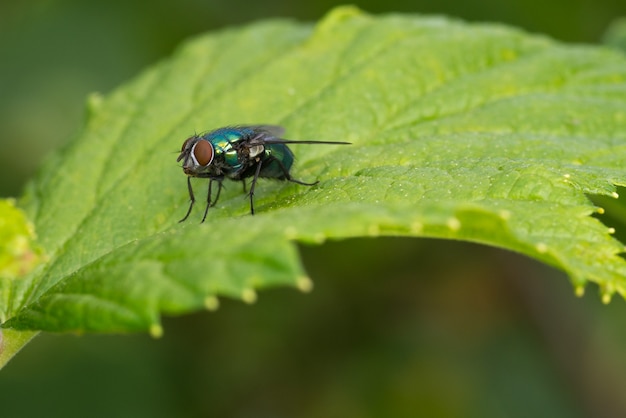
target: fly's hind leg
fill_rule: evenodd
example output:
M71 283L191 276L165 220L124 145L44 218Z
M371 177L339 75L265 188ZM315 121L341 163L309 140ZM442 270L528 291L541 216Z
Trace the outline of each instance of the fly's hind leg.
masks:
M316 181L312 183L303 182L303 181L293 178L289 172L281 161L275 158L272 158L272 161L275 161L281 169L283 173L283 174L288 181L302 185L309 186L313 186L319 183L319 180Z

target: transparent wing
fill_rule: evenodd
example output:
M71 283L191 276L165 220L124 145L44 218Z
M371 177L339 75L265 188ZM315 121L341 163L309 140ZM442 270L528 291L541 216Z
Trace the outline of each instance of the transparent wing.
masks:
M280 138L286 132L283 127L276 125L243 125L238 128L250 129L259 133L254 142L261 142L265 144L338 144L352 144L348 142L334 141L324 141L302 140L291 140Z
M257 132L262 132L267 134L271 137L275 138L279 138L285 133L285 129L283 127L276 125L245 125L241 128L246 128L251 129Z

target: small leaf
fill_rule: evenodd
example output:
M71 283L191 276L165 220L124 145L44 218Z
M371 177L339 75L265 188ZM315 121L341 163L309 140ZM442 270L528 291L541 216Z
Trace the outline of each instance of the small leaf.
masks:
M92 96L87 124L75 142L49 161L22 201L35 223L50 261L0 304L9 319L4 325L20 329L108 332L150 330L153 335L161 335L160 315L216 308L223 295L253 303L259 289L274 286L311 288L294 243L363 236L397 235L459 239L502 247L529 255L568 272L579 294L588 280L597 283L607 299L616 291L626 296L626 262L618 255L624 247L593 214L598 211L587 195L615 196L615 185L626 185L626 56L603 48L569 46L499 25L470 25L448 19L395 15L372 17L351 8L338 8L315 27L284 21L270 21L202 36L187 43L169 60L162 62L107 97ZM297 159L292 174L303 181L321 180L314 188L268 180L259 181L255 197L256 216L251 216L240 185L230 182L204 224L200 224L202 205L195 208L187 222L178 224L188 205L185 177L175 160L183 140L192 134L228 124L282 124L289 139L351 141L351 146L293 145ZM193 180L199 203L205 198L207 180Z
M41 249L35 243L35 235L33 225L27 220L23 211L15 207L15 201L11 199L0 199L0 322L4 322L9 317L8 312L15 293L19 293L23 279L43 258Z
M40 332L36 331L21 331L10 329L0 329L0 368L4 367L8 361L12 359L15 354L33 338Z
M35 235L33 225L28 222L23 212L15 206L14 200L8 199L0 199L0 322L4 322L8 317L8 313L14 293L19 293L24 277L30 272L45 258L35 242ZM35 336L37 332L23 331L17 331L9 329L0 330L0 369L29 341Z

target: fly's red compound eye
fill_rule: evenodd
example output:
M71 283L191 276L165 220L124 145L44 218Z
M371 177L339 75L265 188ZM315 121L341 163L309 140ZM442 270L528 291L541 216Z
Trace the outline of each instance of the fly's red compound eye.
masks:
M193 154L195 158L199 165L203 166L207 166L213 160L214 154L213 146L209 142L204 140L200 140L194 145L193 150Z

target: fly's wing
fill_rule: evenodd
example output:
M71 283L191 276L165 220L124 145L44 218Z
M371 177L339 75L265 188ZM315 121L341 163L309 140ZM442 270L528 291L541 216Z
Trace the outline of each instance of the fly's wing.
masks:
M266 134L265 137L270 137L278 139L285 133L285 129L283 127L276 125L249 125L245 126L242 126L242 128L249 129L255 132L262 133Z
M269 138L264 140L264 144L319 144L342 145L348 145L353 144L349 142L333 141L324 141L302 140L291 140L276 138Z
M257 133L254 137L254 142L258 141L264 144L352 144L349 142L325 141L299 140L291 140L280 138L286 132L283 127L275 125L250 125L246 126L242 126L239 128L249 129Z

